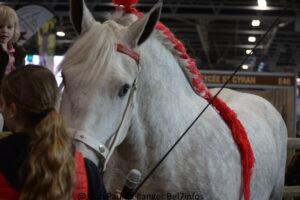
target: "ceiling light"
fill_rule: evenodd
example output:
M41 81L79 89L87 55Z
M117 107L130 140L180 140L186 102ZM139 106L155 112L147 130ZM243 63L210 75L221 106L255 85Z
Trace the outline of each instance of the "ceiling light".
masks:
M243 66L242 64L242 69L246 70L250 67L248 65L244 64Z
M250 36L249 38L248 36L248 41L251 42L256 42L256 37L252 36Z
M252 20L252 23L251 23L253 27L257 27L260 26L260 20Z
M60 37L64 37L65 35L66 34L62 31L59 31L55 34Z
M253 53L252 50L248 49L246 50L246 54L252 54Z
M259 9L263 9L261 10L266 9L267 9L267 4L266 0L257 0L258 8Z

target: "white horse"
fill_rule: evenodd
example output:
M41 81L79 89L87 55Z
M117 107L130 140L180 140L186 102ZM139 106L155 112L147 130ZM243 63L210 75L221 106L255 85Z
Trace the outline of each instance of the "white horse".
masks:
M80 131L82 137L86 134L86 144L80 143L78 146L85 156L98 163L100 158L97 152L99 150L106 158L105 184L109 191L113 191L117 188L122 188L124 177L131 168L138 168L144 176L167 151L207 104L206 100L195 93L187 80L181 67L180 59L164 37L156 30L152 33L160 14L160 6L156 6L145 16L137 20L131 15L119 13L118 23L114 20L109 20L103 23L96 22L82 0L71 0L71 16L74 27L81 34L66 54L62 66L65 86L60 110L69 125L73 128ZM167 192L179 195L195 193L204 199L213 200L236 200L243 199L243 185L240 153L231 135L231 131L214 108L210 106L203 115L194 125L189 132L157 170L141 188L139 192L157 194L161 199L166 198ZM251 181L251 200L281 199L284 183L284 177L286 154L287 132L283 119L273 106L263 98L253 95L226 89L221 92L219 97L225 101L236 113L246 129L255 157L255 164ZM102 145L98 150L96 142L101 142L107 146L113 146L108 150ZM128 48L116 50L116 44L122 44ZM134 51L139 52L141 56L139 62ZM114 139L114 134L119 131L118 137ZM88 141L93 144L88 147ZM218 90L210 90L214 93Z

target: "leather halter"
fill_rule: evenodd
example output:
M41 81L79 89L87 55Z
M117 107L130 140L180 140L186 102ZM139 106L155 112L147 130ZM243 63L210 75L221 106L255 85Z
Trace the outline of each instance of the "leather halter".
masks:
M136 61L137 64L139 64L140 56L140 54L133 50L123 45L118 43L117 46L117 48L116 48L118 52L125 54L129 56Z
M140 57L139 53L121 44L116 44L116 50L121 53L127 55L136 61L137 66L138 70L137 74L130 91L126 107L123 113L121 121L116 132L112 135L108 141L102 142L98 142L97 139L91 136L86 132L70 128L69 130L74 136L75 141L85 144L89 149L95 153L100 160L104 160L104 163L102 167L102 171L104 171L106 167L108 161L117 146L121 144L127 135L128 127L125 126L129 124L130 117L133 109L133 102L134 96L136 92L137 86L137 80L140 69L139 63ZM99 162L99 169L101 166Z

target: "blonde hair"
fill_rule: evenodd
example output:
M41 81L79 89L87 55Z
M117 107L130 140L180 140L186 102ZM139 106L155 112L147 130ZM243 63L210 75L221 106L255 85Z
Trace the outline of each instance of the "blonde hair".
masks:
M66 130L66 126L62 117L54 108L58 94L58 90L56 80L50 71L44 67L32 66L27 66L14 71L4 78L1 89L2 95L6 104L15 103L18 110L17 119L25 128L29 135L29 143L28 147L29 151L26 166L24 181L21 188L20 200L34 200L38 199L51 200L64 200L71 199L75 183L75 164L72 146L72 137Z
M18 41L20 37L20 31L19 20L17 15L15 11L15 10L8 6L2 5L0 5L0 25L13 25L14 27L14 32L12 40L9 42L14 43L18 42Z

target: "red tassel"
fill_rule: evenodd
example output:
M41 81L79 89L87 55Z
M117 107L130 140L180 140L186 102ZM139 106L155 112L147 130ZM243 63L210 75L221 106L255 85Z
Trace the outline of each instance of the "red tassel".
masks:
M160 30L160 31L164 29L164 25L162 23L158 22L157 23L155 28L158 30Z
M183 59L188 59L189 57L186 52L184 52L179 56Z
M114 2L112 3L118 6L124 6L126 12L130 12L132 7L132 5L137 3L137 0L111 0Z
M177 39L177 43L175 47L178 51L182 52L186 52L186 50L183 44L178 40Z
M136 8L130 8L130 12L129 10L128 13L132 13L136 15L136 16L140 18L141 17L143 17L143 13L138 11Z

